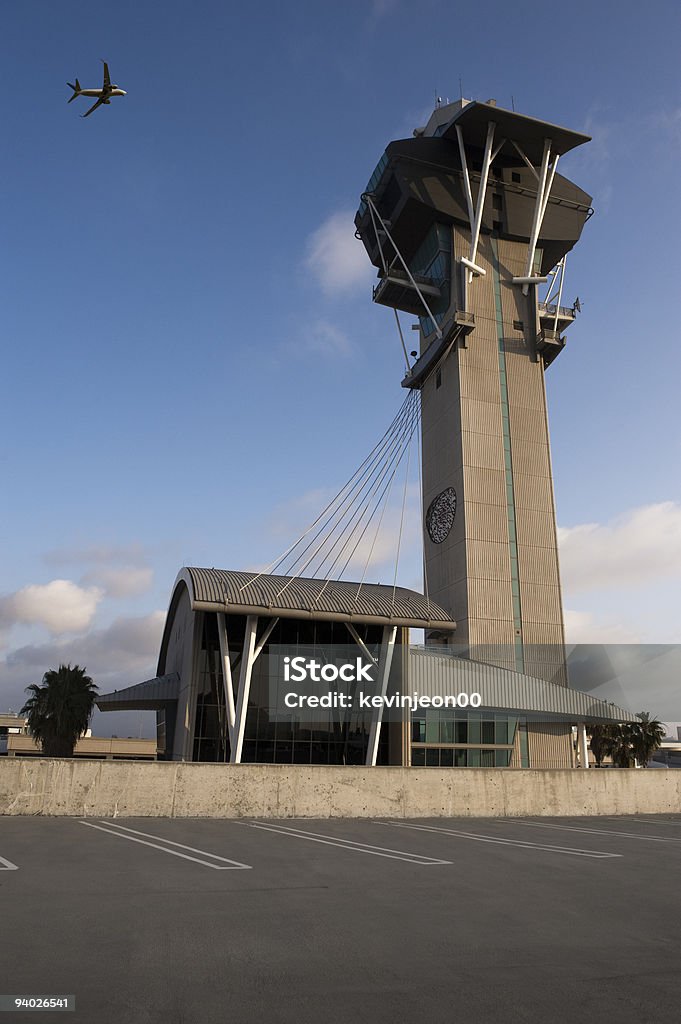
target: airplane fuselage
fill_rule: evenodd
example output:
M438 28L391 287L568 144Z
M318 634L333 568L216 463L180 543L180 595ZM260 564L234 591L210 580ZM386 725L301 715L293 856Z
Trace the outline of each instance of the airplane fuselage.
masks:
M114 88L109 90L99 88L97 89L82 89L78 91L78 95L90 97L101 97L122 96L126 95L126 91L118 88Z

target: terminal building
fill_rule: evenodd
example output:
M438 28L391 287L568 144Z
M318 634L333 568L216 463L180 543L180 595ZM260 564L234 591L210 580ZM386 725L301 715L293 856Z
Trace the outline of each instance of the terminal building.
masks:
M418 404L421 423L424 593L363 582L189 568L180 571L171 600L155 679L97 698L101 710L153 709L157 713L159 756L175 760L471 767L587 767L586 731L589 723L635 721L633 714L570 688L567 670L544 374L565 347L565 334L579 308L562 304L565 262L591 212L591 197L557 171L560 158L589 139L582 134L487 103L463 100L437 108L426 126L387 147L370 178L355 218L356 231L378 273L373 301L418 318L419 350L407 356L402 385ZM432 697L476 689L485 700L477 710L420 709L385 723L380 710L312 721L272 719L268 711L268 657L276 645L326 646L351 643L372 658L386 682L399 666L403 687ZM410 646L410 630L424 630L425 646Z
M89 729L77 740L73 753L74 758L113 760L156 760L157 741L147 739L128 737L94 737ZM15 757L40 757L44 756L41 746L30 733L28 727L28 719L24 716L10 712L0 715L0 756Z

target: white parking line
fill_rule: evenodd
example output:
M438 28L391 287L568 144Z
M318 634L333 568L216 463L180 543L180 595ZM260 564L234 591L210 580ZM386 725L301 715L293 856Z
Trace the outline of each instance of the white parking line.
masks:
M617 857L621 857L621 854L586 850L526 842L521 840L514 840L433 826L429 826L398 822L378 821L374 823L389 826L407 828L436 833L451 835L476 841L516 847L524 849L531 849L599 859Z
M639 816L613 816L608 818L605 820L614 821L633 821L639 823L651 825L670 825L678 827L681 826L681 820L659 820L653 817L648 818Z
M286 826L265 824L256 822L246 822L250 827L260 829L324 844L334 846L351 851L406 861L423 866L440 865L451 865L451 861L433 858L411 853L380 847L305 830L294 829Z
M18 870L18 866L14 864L10 861L0 856L0 870Z
M498 819L505 823L509 823L541 828L545 828L590 834L615 836L627 838L631 838L648 841L667 843L681 843L681 838L659 837L619 831L617 830L608 830L584 828L576 826L560 825L551 823L537 822L521 819Z
M80 824L102 831L113 836L142 844L160 850L165 853L185 859L218 870L228 870L251 869L251 866L182 844L171 841L161 837L142 832L119 825L113 822L101 821L99 826L87 821L80 820ZM221 863L213 863L167 848L167 846L173 846L201 854ZM135 838L135 836L145 836L149 839L159 839L164 846L157 843L147 842L143 839ZM116 828L123 831L115 831ZM125 833L135 833L131 835Z

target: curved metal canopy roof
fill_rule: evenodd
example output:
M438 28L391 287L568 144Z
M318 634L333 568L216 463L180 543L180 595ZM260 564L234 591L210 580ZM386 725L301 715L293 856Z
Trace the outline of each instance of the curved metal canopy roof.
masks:
M178 700L180 679L178 673L170 673L122 689L98 695L94 701L101 711L139 710L156 710L173 701Z
M193 608L223 611L234 614L249 614L403 626L418 628L436 628L448 631L455 631L456 625L444 609L418 592L403 588L386 585L282 576L228 570L188 567L179 572L175 587L182 581L188 586Z
M458 657L441 649L411 648L409 654L409 684L421 694L444 696L458 690L479 692L482 697L481 708L514 712L525 716L566 721L579 721L608 724L640 721L637 715L612 703L601 700L588 693L497 666Z

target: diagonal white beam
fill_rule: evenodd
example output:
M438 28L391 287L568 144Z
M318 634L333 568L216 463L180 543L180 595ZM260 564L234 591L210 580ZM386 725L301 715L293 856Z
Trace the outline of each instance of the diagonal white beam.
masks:
M416 282L400 251L388 229L386 222L384 221L370 196L367 196L367 202L376 215L402 266L409 279L410 283L417 293L425 309L428 316L433 322L438 337L442 338L442 332L433 314L424 297L423 293Z
M551 148L551 139L545 139L541 167L539 177L539 186L535 202L535 206L528 250L525 276L529 277L532 273L535 249L541 223L542 209L544 202L544 195L549 163Z
M549 172L548 180L545 188L545 192L540 216L537 236L545 215L545 214L559 159L559 155L556 154L550 167Z
M375 665L377 665L377 660L371 653L365 643L359 635L353 624L347 621L345 625L355 641L367 658Z
M558 322L560 311L560 306L562 299L564 277L567 253L565 254L559 262L559 284L558 293L556 301L556 310L554 322L554 332L557 332L558 328Z
M368 204L368 206L375 235L384 274L388 274L388 268L385 256L383 252L381 240L374 211L372 204Z
M529 169L537 181L539 179L539 175L536 169L529 159L518 144L513 140L511 140L513 145Z
M254 656L255 643L258 620L258 616L248 615L246 624L235 713L234 739L230 751L230 763L241 763L241 758L246 720Z
M522 285L523 294L527 294L531 283L538 283L547 279L533 275L533 266L537 243L548 202L560 154L556 154L550 164L552 140L548 138L544 141L544 147L539 177L539 185L536 197L532 225L528 247L525 275L521 277L513 277L513 283Z
M457 136L463 175L464 191L467 203L469 220L470 226L472 231L474 219L474 207L466 156L462 130L458 123L455 127Z
M481 226L489 172L492 160L492 147L496 123L489 121L479 187L475 220L473 224L468 266L475 264ZM470 279L472 279L473 270L470 270Z
M279 621L278 616L269 622L264 632L253 653L253 661L255 662L260 655L269 637Z
M384 626L383 632L380 656L378 666L378 695L385 698L394 649L397 630L396 626ZM383 704L373 710L366 760L366 766L375 766L377 758L383 714Z

